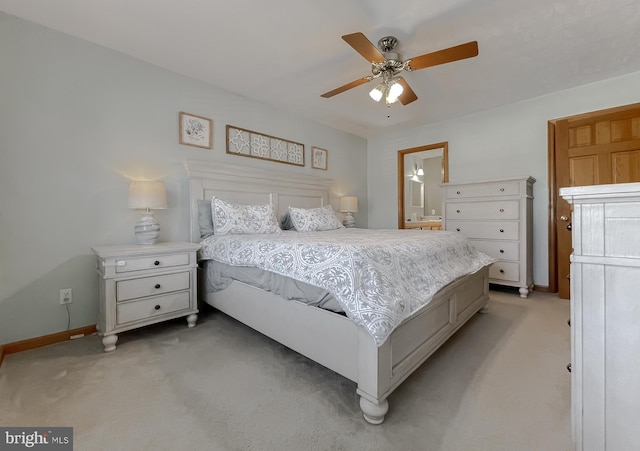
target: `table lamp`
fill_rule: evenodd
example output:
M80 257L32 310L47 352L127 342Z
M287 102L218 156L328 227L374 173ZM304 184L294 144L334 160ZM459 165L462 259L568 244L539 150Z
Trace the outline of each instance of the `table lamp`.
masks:
M342 197L340 200L340 211L346 213L343 221L343 225L348 228L352 228L355 227L355 220L352 213L358 211L357 198L349 196L347 197Z
M163 182L143 181L130 181L128 204L129 208L144 210L141 219L134 225L134 233L139 244L146 245L154 245L159 235L160 227L151 210L158 209L167 209L167 204L165 190Z

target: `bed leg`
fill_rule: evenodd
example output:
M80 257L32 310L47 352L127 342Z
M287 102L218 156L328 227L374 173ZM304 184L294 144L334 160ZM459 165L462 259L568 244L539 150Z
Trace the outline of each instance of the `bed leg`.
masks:
M380 424L384 421L386 413L388 412L389 406L388 401L385 399L377 403L375 403L361 396L360 399L360 407L363 413L363 417L368 423L375 424Z
M483 314L488 313L489 309L488 304L484 304L479 310L478 312Z

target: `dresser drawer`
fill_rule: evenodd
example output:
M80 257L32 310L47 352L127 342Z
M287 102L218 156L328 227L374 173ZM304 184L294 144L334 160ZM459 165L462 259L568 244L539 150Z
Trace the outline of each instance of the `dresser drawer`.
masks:
M472 240L472 243L479 251L499 260L512 260L517 261L519 258L519 242L515 241L496 241L476 240Z
M159 255L147 257L133 258L127 258L117 259L115 263L116 267L116 273L124 273L128 272L153 269L189 265L189 253L182 253L180 254L175 254Z
M118 281L116 285L116 301L119 302L137 298L177 291L182 290L188 290L190 287L190 271L161 275L121 281Z
M500 221L452 221L446 220L446 230L451 231L457 231L462 233L469 238L490 239L518 240L519 224L517 221Z
M492 182L488 183L451 186L445 189L447 199L478 197L508 196L520 194L520 185L518 181L504 181L502 182Z
M462 202L448 203L446 206L446 218L451 220L464 219L508 219L513 220L519 218L519 202L514 200L514 201L477 202Z
M489 272L489 277L493 279L512 282L519 282L519 270L520 268L519 263L511 262L498 261L491 265Z
M173 293L160 296L156 296L134 301L118 304L116 313L118 325L136 321L148 319L153 317L170 313L190 308L190 291L183 291L185 292Z

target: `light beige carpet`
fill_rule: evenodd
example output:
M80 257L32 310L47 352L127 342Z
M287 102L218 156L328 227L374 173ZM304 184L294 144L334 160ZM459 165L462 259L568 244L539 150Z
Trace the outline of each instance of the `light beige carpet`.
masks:
M0 371L0 426L73 426L75 450L414 450L443 451L563 451L571 449L570 424L570 376L565 367L570 358L569 304L554 295L535 293L525 300L514 294L492 291L489 314L477 315L389 397L390 410L383 425L371 426L361 418L355 384L213 310L203 312L195 329L188 329L184 320L173 321L122 334L116 352L104 354L99 336L92 336L18 354L7 355Z

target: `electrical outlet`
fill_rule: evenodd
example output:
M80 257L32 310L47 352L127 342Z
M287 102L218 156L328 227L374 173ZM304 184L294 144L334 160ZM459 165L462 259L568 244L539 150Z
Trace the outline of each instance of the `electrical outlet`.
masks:
M72 301L72 290L73 289L70 288L66 289L61 289L59 295L60 303L61 305L70 304Z

